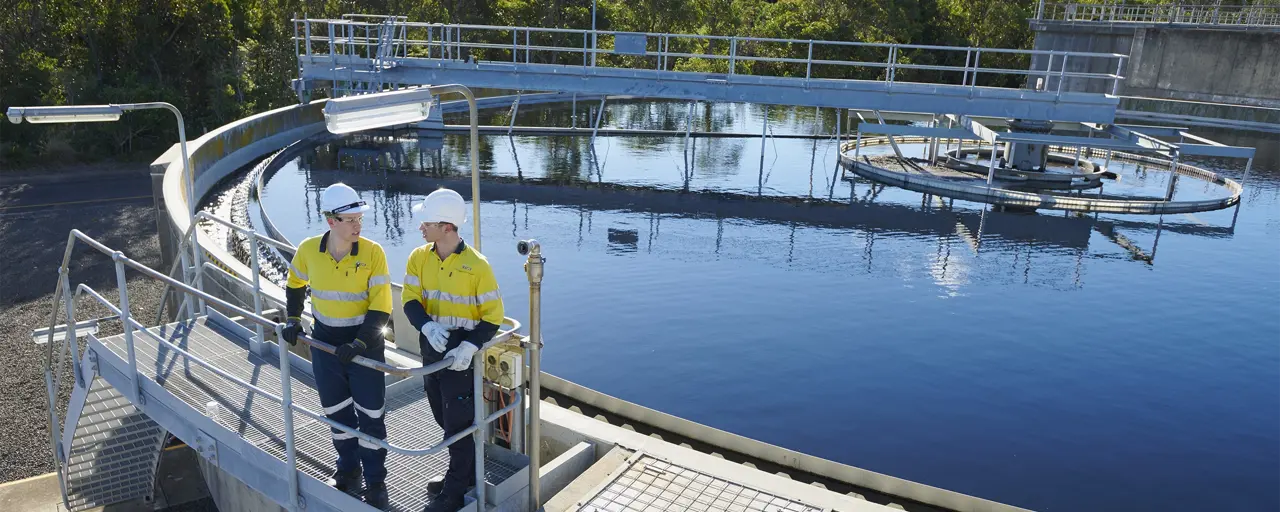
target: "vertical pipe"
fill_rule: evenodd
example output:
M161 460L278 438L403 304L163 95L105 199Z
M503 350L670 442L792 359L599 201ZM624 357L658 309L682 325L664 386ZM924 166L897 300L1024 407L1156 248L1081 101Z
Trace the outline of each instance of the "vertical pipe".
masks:
M512 57L512 62L517 64L518 60L518 47L519 49L518 40L518 29L513 28L512 33L513 38Z
M762 192L763 180L763 167L765 156L767 130L768 128L768 117L769 105L764 105L764 117L762 125L761 150L760 161L760 166L758 174L758 194Z
M295 512L301 510L300 502L299 485L293 422L293 409L291 383L291 365L288 349L280 345L278 352L279 371L282 383L282 401L285 441L286 463L289 469L290 512ZM283 339L282 331L285 324L277 323L275 329L277 339Z
M256 233L250 233L250 238L253 281L254 313L258 316L262 316L262 292L260 282L260 271L258 238ZM255 326L257 338L250 348L255 354L262 355L265 344L264 329L260 323Z
M593 142L596 137L602 118L604 110L607 97L602 97L597 113L596 118L593 124L592 140Z
M139 383L132 326L131 317L124 262L124 256L120 251L116 251L111 255L115 263L117 283L120 299L120 316L130 369L130 389L127 394L135 406L141 408ZM72 320L68 318L68 335L73 335L74 327Z
M480 399L483 395L484 354L476 354L481 357L473 357L472 361L473 381L473 390L474 420L477 428L471 435L473 443L475 461L475 490L477 502L477 510L488 510L486 502L485 459L484 449L488 424L484 421L486 416L486 400Z
M531 35L531 30L526 29L526 41L525 48L526 64L531 63L531 43L530 39Z
M857 162L860 155L861 135L860 127L857 131L855 145L855 149L854 162L856 166ZM840 152L838 149L838 154Z
M1169 184L1167 188L1165 201L1171 201L1175 190L1175 186L1178 175L1177 173L1179 154L1175 153L1171 161L1170 171L1171 175L1169 180Z
M980 60L982 52L981 49L978 49L975 54L973 72L972 76L970 80L971 95L976 85L978 75L978 71L980 66Z
M525 444L530 461L529 474L530 510L538 510L541 506L540 495L540 350L543 342L541 332L541 287L544 259L541 255L540 247L536 240L530 240L528 258L525 266L529 283L529 371L529 434Z
M993 142L991 145L991 149L989 161L989 170L986 182L989 188L993 183L997 152L997 143ZM990 187L987 192L990 193Z
M571 124L571 128L576 128L576 91L572 96L572 111Z
M1243 195L1243 188L1249 177L1253 160L1255 158L1250 157L1247 162L1244 174L1241 180L1240 185L1242 188L1242 197Z

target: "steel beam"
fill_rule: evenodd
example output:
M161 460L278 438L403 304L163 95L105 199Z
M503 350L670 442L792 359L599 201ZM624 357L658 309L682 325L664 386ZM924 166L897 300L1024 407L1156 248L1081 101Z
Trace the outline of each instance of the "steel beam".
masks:
M1038 120L1113 123L1119 99L1098 94L1064 93L1060 96L1045 92L982 87L972 88L954 85L895 82L891 91L883 81L821 79L811 79L806 90L804 79L652 70L490 62L466 63L428 59L399 59L399 66L385 71L387 80L404 84L466 83L471 86L522 90L554 90L570 93L625 95L655 98L732 102L753 102L768 98L770 103L799 106L944 113ZM304 65L303 80L312 80L332 72L333 63L321 56ZM358 58L342 64L358 64Z

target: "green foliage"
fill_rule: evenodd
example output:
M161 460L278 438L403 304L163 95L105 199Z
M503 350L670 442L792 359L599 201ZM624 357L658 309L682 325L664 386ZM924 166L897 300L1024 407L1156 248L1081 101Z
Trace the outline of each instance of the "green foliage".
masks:
M296 71L292 17L334 18L346 13L403 15L414 21L590 29L590 0L18 0L0 19L0 110L11 106L169 101L183 111L191 139L232 120L299 101L288 86ZM1034 13L1037 0L599 0L597 24L603 30L748 36L770 38L1028 48L1033 40L1026 20ZM0 164L35 158L93 158L153 155L176 140L174 121L166 112L132 112L116 123L65 125L0 124ZM814 59L884 62L886 48L819 45L812 50ZM739 55L800 59L807 58L808 43L755 42L738 46ZM805 76L805 63L735 62L735 73ZM883 68L815 65L814 76L875 79L883 76ZM726 40L671 40L670 52L729 54ZM964 65L964 52L941 54L903 49L900 62ZM728 59L673 58L667 69L728 72ZM1025 69L1025 56L983 56L982 64ZM599 55L605 65L655 63L652 57ZM899 70L897 79L961 79L926 70ZM583 45L583 34L565 33L532 44ZM534 55L535 60L581 63L581 55ZM508 49L489 49L476 54L481 59L511 59ZM601 38L600 48L611 48L612 39ZM408 36L425 40L424 29Z

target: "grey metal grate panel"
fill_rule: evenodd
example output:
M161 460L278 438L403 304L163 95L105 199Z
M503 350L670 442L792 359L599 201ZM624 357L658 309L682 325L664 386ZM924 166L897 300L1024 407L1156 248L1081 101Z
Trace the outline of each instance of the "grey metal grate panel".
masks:
M67 472L68 501L71 510L84 510L147 496L152 493L155 477L154 473L165 431L136 408L103 379L94 377L80 416L76 421L72 444L68 449Z
M666 462L647 455L641 455L586 503L576 510L584 512L615 512L632 511L651 512L668 511L723 512L821 512L822 509L706 474L696 470Z
M135 333L134 342L139 371L197 410L204 413L206 402L215 401L221 405L217 418L219 423L279 460L285 460L282 410L279 404L269 399L258 396L169 350L160 350L153 339ZM229 373L279 395L281 380L274 355L266 358L251 354L236 336L202 320L191 325L183 323L157 327L151 330ZM427 502L426 482L444 475L449 463L446 451L431 456L413 457L390 453L387 459L387 483L392 505L390 510L418 512ZM442 431L432 418L428 402L420 388L411 387L400 393L387 396L385 417L389 440L399 446L424 447L441 441ZM322 481L332 474L336 457L328 426L301 415L294 415L295 445L299 470ZM293 398L296 403L313 411L322 411L312 376L294 370ZM486 481L496 485L520 471L489 454L486 458ZM100 340L122 359L128 356L122 334Z

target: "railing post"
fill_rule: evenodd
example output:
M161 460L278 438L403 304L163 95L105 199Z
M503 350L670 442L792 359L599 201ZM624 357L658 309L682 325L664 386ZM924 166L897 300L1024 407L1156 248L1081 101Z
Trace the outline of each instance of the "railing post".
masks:
M806 70L806 80L810 79L811 75L811 71L813 52L813 40L809 40L808 45L808 52Z
M1043 19L1044 8L1044 4L1045 4L1044 0L1039 0L1036 15L1036 19L1039 20Z
M733 75L735 73L736 61L736 57L737 37L733 37L731 40L730 54L729 71L729 75Z
M287 346L281 345L277 348L280 375L282 384L282 406L285 440L286 463L289 471L288 477L290 498L290 512L296 512L301 509L300 503L301 499L296 457L296 449L294 437L293 410L291 383L291 363ZM283 323L277 323L275 329L277 340L283 340Z
M249 234L250 242L251 259L253 278L254 315L262 316L262 302L260 278L260 271L258 238L256 233ZM263 326L260 324L256 324L256 334L257 338L250 348L255 354L262 355L263 349L265 345L265 335Z
M540 244L535 240L530 240L517 246L528 251L527 261L524 266L529 284L529 338L528 342L529 354L529 430L525 444L526 452L530 459L529 476L530 510L537 510L541 507L540 496L540 352L543 343L540 324L541 302L541 285L545 258L541 256Z
M1060 73L1060 78L1058 86L1057 96L1061 96L1066 78L1065 73L1066 73L1067 65L1069 54L1064 53Z
M1118 57L1117 69L1113 81L1112 95L1118 95L1118 90L1121 79L1121 76L1125 59L1125 57Z
M513 28L512 33L513 38L512 55L512 62L517 64L518 48L518 36L519 28Z
M137 408L141 408L139 383L131 317L131 312L127 290L127 284L125 272L124 256L120 251L116 251L111 255L115 265L117 282L120 299L120 321L122 325L130 371L130 388L128 395ZM75 327L72 319L68 319L67 336L74 336ZM73 296L67 300L74 300Z
M480 399L484 396L483 391L484 358L482 354L476 354L482 356L472 358L473 388L474 423L476 428L472 435L475 463L475 489L477 504L477 510L487 510L486 498L485 465L485 456L484 449L488 425L485 421L486 416L485 412L486 400Z
M971 96L976 85L977 78L980 65L980 60L982 52L980 48L976 50L975 54L973 70L973 74L970 82Z

